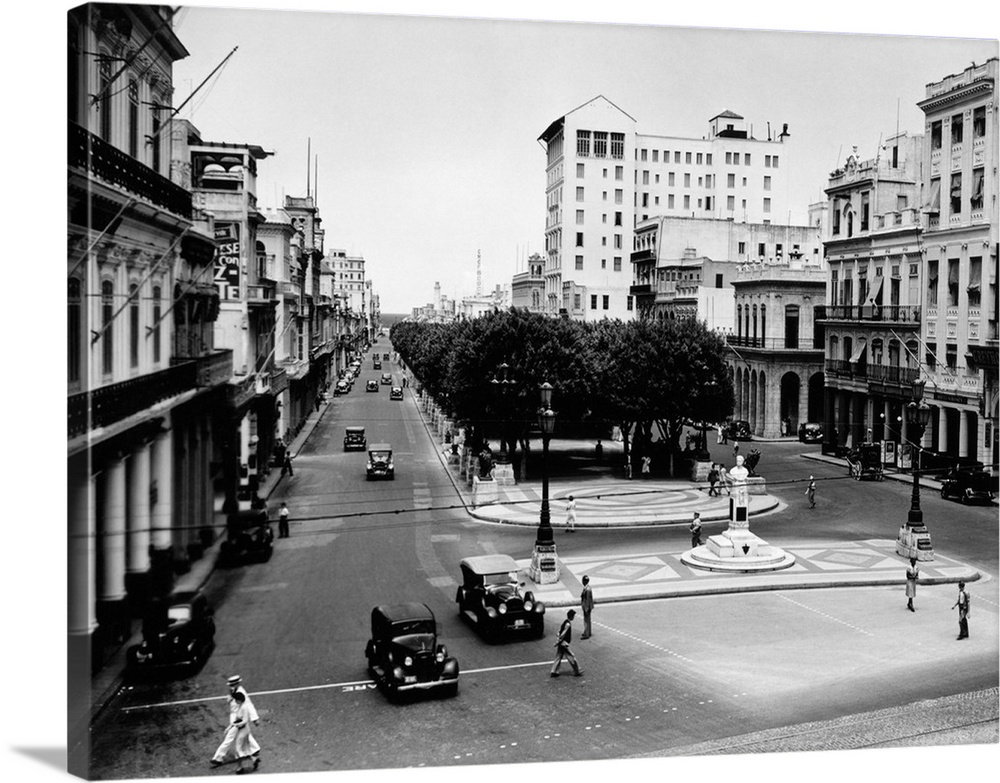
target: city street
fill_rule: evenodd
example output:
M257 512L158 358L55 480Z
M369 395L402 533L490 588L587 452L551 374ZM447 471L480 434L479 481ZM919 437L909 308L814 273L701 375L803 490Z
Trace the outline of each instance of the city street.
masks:
M368 394L363 382L378 375L367 360L353 392L333 400L294 463L295 475L282 481L269 501L272 508L285 499L291 510L291 538L278 540L270 563L214 572L206 589L216 607L217 647L201 673L166 684L137 684L115 697L93 726L93 776L104 779L230 774L232 766L210 771L208 762L226 727L225 679L240 673L262 717L255 733L263 748L261 771L281 772L616 758L687 753L700 743L737 746L745 735L998 687L996 508L970 508L922 492L921 500L936 550L984 572L973 585L972 639L958 643L953 584L919 588L915 614L906 611L901 587L788 590L597 605L593 638L573 642L585 676L549 679L555 632L565 610L549 610L544 639L487 644L458 616L454 601L460 558L494 551L529 558L534 530L474 521L465 513L409 388L402 402L389 401L388 385ZM753 444L762 451L760 470L787 508L753 519L753 531L774 543L892 538L909 505L909 484L854 482L838 467L802 458L818 447L786 442ZM462 670L458 697L392 705L368 680L364 655L370 610L378 603L425 601L437 616L440 637ZM587 530L570 537L556 532L561 558L680 551L690 545L686 525L623 530ZM366 482L363 453L342 451L344 426L365 425L369 443L388 442L395 448L396 480ZM801 487L810 473L820 482L817 509L807 511ZM966 732L996 732L996 714L964 722ZM922 736L923 724L901 721L898 736ZM817 734L814 749L824 748L824 733ZM844 747L832 733L829 747Z

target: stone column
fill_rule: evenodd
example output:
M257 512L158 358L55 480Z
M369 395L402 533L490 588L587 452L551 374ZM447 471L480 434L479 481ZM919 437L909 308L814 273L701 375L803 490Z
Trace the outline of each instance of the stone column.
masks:
M939 452L947 452L948 435L947 408L942 404L938 410L938 436L936 448ZM929 425L928 432L931 429Z
M68 484L68 589L69 593L68 616L68 629L71 640L75 637L89 637L97 626L95 610L96 600L96 485L85 456L77 456L70 461L71 467Z
M968 457L969 424L969 412L963 409L959 411L959 432L958 457Z
M157 550L169 550L172 545L172 507L173 487L172 432L168 429L156 439L152 447L152 475L154 486L151 505L151 539L152 547Z
M104 488L101 509L101 529L100 548L103 573L99 596L100 602L116 602L125 598L126 548L125 544L126 522L126 465L122 458L111 458L105 468L102 477Z
M130 596L134 595L141 600L145 594L145 581L150 565L149 553L150 535L150 447L147 442L136 448L129 461L128 491L127 538L127 556L126 587Z
M883 419L884 423L883 430L883 440L896 440L895 423L892 419L892 411L890 401L886 398L883 402Z

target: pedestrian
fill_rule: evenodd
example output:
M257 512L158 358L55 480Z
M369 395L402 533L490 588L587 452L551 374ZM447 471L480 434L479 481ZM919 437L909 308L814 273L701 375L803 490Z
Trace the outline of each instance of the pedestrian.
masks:
M235 743L235 750L238 767L235 774L245 774L249 771L244 767L244 760L253 758L252 770L256 770L260 763L260 757L255 755L260 749L250 730L251 719L247 706L247 697L241 692L236 692L233 697L238 706L232 718L232 725L236 730Z
M625 461L625 470L626 480L632 480L633 468L631 458L627 457Z
M916 612L912 602L916 592L917 581L919 576L919 570L917 566L917 562L915 558L910 558L910 565L906 570L906 585L905 594L907 598L907 608L912 612Z
M719 462L718 470L719 472L719 485L727 490L727 495L731 495L731 492L725 466ZM721 495L721 490L719 494Z
M810 504L809 508L811 509L815 507L815 500L816 484L813 476L810 474L809 483L805 493L809 500Z
M289 528L289 517L290 513L286 503L282 501L279 513L279 538L286 538L290 537Z
M599 438L595 447L595 456L597 461L601 462L603 455L603 446L600 438Z
M722 438L722 445L728 445L728 435L729 431L728 422L726 422L721 426Z
M651 460L650 455L644 455L642 458L642 466L641 471L644 479L650 477Z
M724 443L724 433L723 428L721 424L717 424L717 445L720 445Z
M581 594L581 607L583 614L583 622L584 626L581 640L587 639L592 636L591 615L594 606L594 602L592 590L589 584L590 580L588 575L584 575L582 579L583 588Z
M702 545L701 535L702 529L699 512L695 512L689 528L691 535L691 542L692 549Z
M733 451L733 456L734 460L739 454L739 444L738 442L734 442Z
M952 608L958 607L959 613L959 624L960 630L958 640L969 638L968 618L970 611L970 595L965 589L965 582L959 582L958 585L959 592L957 601Z
M250 724L259 720L259 716L243 685L239 674L228 678L229 695L228 702L230 717L225 736L211 760L210 765L214 768L235 759L241 759L245 756L254 756L253 768L257 769L260 763L260 748L249 729ZM245 731L243 738L239 736L242 725L237 725L238 721L237 715L242 711L244 715ZM240 770L244 769L240 760Z
M280 475L283 477L287 472L290 477L294 475L292 466L291 455L290 450L285 452Z
M719 472L716 466L716 463L712 463L711 467L708 474L708 479L710 487L709 490L709 497L717 497L721 494L716 486L719 480Z
M550 677L559 677L559 667L564 659L568 660L572 667L575 676L581 676L583 673L578 664L569 646L571 642L572 634L572 621L576 615L575 610L569 609L566 618L561 624L555 646L557 650L557 654L550 672Z
M566 510L566 520L567 532L571 533L575 532L576 514L576 508L577 504L573 495L569 495Z

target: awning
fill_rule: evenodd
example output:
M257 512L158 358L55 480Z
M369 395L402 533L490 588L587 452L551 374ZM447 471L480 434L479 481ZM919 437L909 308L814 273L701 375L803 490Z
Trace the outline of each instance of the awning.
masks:
M855 363L859 362L861 358L864 354L866 350L867 346L866 342L862 341L850 358L850 363Z
M877 276L874 280L868 295L870 301L880 305L882 296L882 288L884 277L882 276Z
M934 212L940 212L940 179L936 179L932 180L930 190L924 204L924 209Z

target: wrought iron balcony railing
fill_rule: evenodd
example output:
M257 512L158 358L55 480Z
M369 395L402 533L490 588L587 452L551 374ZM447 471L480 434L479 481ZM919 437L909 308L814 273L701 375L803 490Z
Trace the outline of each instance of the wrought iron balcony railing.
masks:
M920 306L900 305L825 305L825 311L822 315L817 311L817 318L834 321L871 321L918 325L921 320L921 310Z

